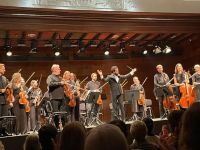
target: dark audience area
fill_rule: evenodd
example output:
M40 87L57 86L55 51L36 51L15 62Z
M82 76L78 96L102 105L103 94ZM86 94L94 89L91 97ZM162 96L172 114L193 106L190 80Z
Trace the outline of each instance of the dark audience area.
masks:
M34 133L27 136L24 142L23 149L26 150L103 150L168 150L199 150L200 148L199 140L200 132L200 120L199 116L200 112L200 102L193 103L187 110L174 110L169 113L167 119L166 124L162 125L159 135L155 133L155 126L153 120L150 118L144 118L141 120L134 120L129 128L123 121L119 120L114 120L108 123L103 124L96 127L92 129L88 130L79 122L73 122L66 124L62 131L58 132L54 125L44 125L39 129L38 134ZM0 150L4 150L4 143L0 141Z

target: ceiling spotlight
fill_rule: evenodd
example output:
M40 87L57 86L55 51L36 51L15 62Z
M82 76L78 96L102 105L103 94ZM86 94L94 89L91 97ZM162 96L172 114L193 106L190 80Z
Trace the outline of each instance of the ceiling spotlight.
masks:
M143 55L145 55L149 52L146 50L145 50L143 51Z
M119 54L123 54L124 52L122 47L118 53Z
M6 55L8 56L12 56L12 52L10 51L11 50L7 51Z
M31 54L36 53L37 53L37 48L34 48L30 50L29 53L33 53Z
M158 54L162 52L160 47L159 46L155 46L155 50L154 48L153 51L155 54Z
M109 51L108 50L104 52L104 55L108 56L109 55Z
M171 52L172 51L170 47L166 45L166 47L163 51L163 53L166 53L167 54Z
M55 51L54 54L56 56L60 56L61 53L59 51Z

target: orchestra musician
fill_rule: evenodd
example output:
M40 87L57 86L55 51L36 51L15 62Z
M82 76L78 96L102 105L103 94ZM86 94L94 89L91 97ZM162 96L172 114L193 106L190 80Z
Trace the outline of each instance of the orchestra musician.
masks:
M47 83L48 88L49 92L49 99L50 99L53 110L53 112L57 112L64 111L63 109L65 104L64 103L64 86L63 88L64 82L60 76L60 74L61 70L59 65L57 64L53 64L51 68L51 75L48 76L46 81ZM54 118L54 122L57 128L59 128L59 116L55 116Z
M198 64L197 63L194 67L195 71L195 73L192 77L192 79L194 87L195 100L199 102L200 102L200 65Z
M12 77L12 85L13 95L15 99L14 103L13 104L13 108L14 114L16 117L16 134L25 134L27 131L28 124L27 123L26 104L22 104L20 103L21 99L27 101L28 95L26 94L27 92L27 87L25 87L23 79L21 75L21 73L14 73ZM19 95L22 93L23 93L23 96Z
M7 98L6 91L5 87L8 85L8 81L6 77L5 78L4 74L6 70L5 71L5 66L4 64L0 64L0 117L3 116L8 116L8 111Z
M111 69L111 74L104 78L103 74L101 70L97 70L98 74L99 74L101 79L109 83L109 84L111 91L111 99L113 108L112 111L112 119L122 119L120 120L125 121L125 112L123 104L123 90L120 83L122 79L125 79L133 75L135 71L134 69L129 73L125 75L121 75L119 74L119 70L117 66L112 66Z
M169 85L169 78L167 74L163 72L163 66L160 64L156 66L157 72L154 76L154 91L159 104L159 109L160 117L162 118L165 113L165 111L163 105L163 101L167 96L172 97L173 95L173 94L169 89L167 86Z
M139 90L139 96L140 94L139 100L135 101L137 102L132 102L132 112L138 113L138 115L141 119L143 117L143 113L144 109L143 104L144 106L143 102L144 104L144 94L145 92L143 86L141 85L139 80L137 76L134 76L133 79L133 83L130 87L130 90ZM140 100L141 102L138 101Z
M30 84L30 86L28 90L28 94L30 102L30 129L31 131L38 130L40 126L39 125L39 110L38 106L40 101L40 99L42 96L42 92L40 88L39 89L37 80L32 80Z
M75 121L79 121L80 117L80 113L79 109L80 103L80 86L79 81L74 73L71 73L70 76L70 83L72 86L71 85L71 90L72 90L74 95L75 105L74 107L71 107L71 115Z
M182 64L178 63L179 64L176 64L175 68L174 81L174 85L175 85L174 89L174 93L176 96L176 100L179 101L181 97L180 88L181 85L184 85L184 83L189 83L189 81L190 80L186 79L186 73L183 68Z
M71 94L73 94L71 88L70 84L71 82L70 83L71 73L69 71L65 71L63 75L62 81L63 80L65 84L64 85L64 98L65 102L64 103L66 104L65 109L66 107L67 116L67 120L73 121L72 120L71 111L70 105L69 107L70 98L72 98Z
M85 89L90 91L91 92L102 92L102 89L98 89L100 88L100 83L101 82L97 81L97 73L92 73L91 76L91 81L90 81L86 84ZM99 111L100 107L98 103L97 104L97 100L96 102L92 102L92 104L89 108L89 116L90 120L93 118L97 117L97 115Z

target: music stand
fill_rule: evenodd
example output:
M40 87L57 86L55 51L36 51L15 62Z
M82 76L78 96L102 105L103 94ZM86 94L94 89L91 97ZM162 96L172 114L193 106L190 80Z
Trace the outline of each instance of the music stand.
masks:
M92 114L91 114L95 106L95 104L96 104L100 94L100 92L90 92L90 93L87 99L86 100L87 103L91 103L92 104L91 111L89 113L89 119L90 117ZM99 116L97 111L97 115L93 118L92 119L90 123L88 123L88 126L90 126L95 122L98 124L102 124L104 123L100 120L98 116Z
M138 106L137 101L140 97L140 91L138 90L126 90L125 89L124 94L125 101L127 101L132 104L133 115L131 119L131 120L135 120L142 119L136 114L138 111Z

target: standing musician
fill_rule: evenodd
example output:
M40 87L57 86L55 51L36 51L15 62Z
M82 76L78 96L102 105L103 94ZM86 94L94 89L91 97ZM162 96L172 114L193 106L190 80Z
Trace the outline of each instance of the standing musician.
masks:
M100 83L101 82L97 81L97 73L92 73L91 76L91 81L90 81L86 84L85 89L90 91L91 92L100 92L103 90L99 89L100 87ZM91 109L90 107L89 114L89 118L92 119L93 117L97 117L98 111L99 113L99 107L100 109L98 102L92 102Z
M6 116L8 115L8 111L7 98L6 91L5 87L8 85L8 81L6 77L4 76L3 76L6 70L5 71L5 66L4 64L0 64L0 117L2 116Z
M32 80L30 84L30 87L28 91L28 94L30 102L30 130L33 131L39 129L39 110L38 105L40 101L40 99L42 96L42 92L40 88L39 89L37 80Z
M197 63L194 67L195 71L195 73L192 77L193 85L194 85L195 99L196 101L200 102L200 65L198 64Z
M21 73L14 73L12 77L12 85L13 95L15 99L14 103L13 104L13 108L14 114L16 117L16 134L23 134L27 132L27 119L26 108L29 107L28 101L27 99L28 97L26 93L28 88L23 85L24 80L21 76Z
M123 119L121 120L125 121L125 112L123 104L123 90L120 83L121 79L125 79L133 75L136 70L132 69L133 70L129 73L125 75L121 75L119 74L119 70L117 66L112 66L111 69L111 74L104 78L103 74L101 70L97 70L97 71L100 76L100 78L109 83L109 84L111 91L111 97L113 107L112 112L112 119ZM121 112L121 116L120 118L120 114Z
M63 86L64 84L64 80L63 82L61 77L60 79L60 75L59 77L61 71L60 66L57 64L53 64L51 68L51 70L52 74L48 76L47 81L46 80L48 87L49 93L49 97L51 101L52 109L53 107L53 112L57 112L64 111L63 109L64 103L64 90ZM57 128L59 127L59 117L57 116L55 116L54 121Z
M71 85L71 90L72 90L74 95L75 105L74 107L71 107L71 114L72 114L71 116L76 120L74 121L79 121L80 117L79 107L80 103L80 93L79 89L80 91L80 86L79 81L74 73L71 73L70 76L70 83L72 86Z
M64 85L64 98L66 106L65 109L66 107L67 117L68 115L67 119L71 121L72 121L71 113L71 109L69 105L70 99L74 98L72 96L73 93L71 89L70 83L71 73L69 71L65 71L63 75L62 81L63 80L65 84Z
M159 72L154 75L154 90L156 97L157 101L158 99L159 105L159 109L160 117L163 117L165 110L164 112L163 101L167 96L172 97L173 95L172 90L171 92L167 86L169 85L168 81L169 83L169 78L167 74L163 72L163 66L160 64L156 66L157 72Z
M186 73L183 68L182 64L178 63L178 65L177 63L175 67L174 82L175 86L174 89L174 93L176 96L176 100L179 101L181 97L180 88L181 85L184 85L184 83L189 83L189 80L186 79Z
M143 86L141 85L139 80L137 76L134 76L133 79L133 83L130 88L130 90L139 90L140 94L140 96L139 100L136 101L138 102L132 102L132 112L139 112L139 114L138 114L140 118L144 117L142 115L143 110L144 112L143 102L144 104L144 91L145 93Z

